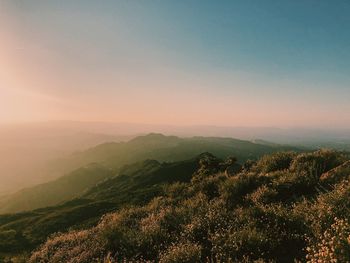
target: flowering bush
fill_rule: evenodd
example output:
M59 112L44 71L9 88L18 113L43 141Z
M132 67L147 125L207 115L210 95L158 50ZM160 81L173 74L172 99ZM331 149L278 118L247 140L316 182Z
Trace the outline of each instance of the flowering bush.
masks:
M29 260L29 262L35 263L39 262L44 263L77 262L86 263L97 261L105 252L102 245L96 237L96 232L93 228L93 230L77 231L73 231L63 235L59 234L54 235L43 245L36 251L32 255Z
M201 262L201 248L199 245L187 242L183 243L177 244L170 246L165 252L161 253L159 261L161 263L176 263L180 262L185 263L194 263Z
M327 263L346 262L350 262L350 225L346 219L341 219L335 218L333 223L329 229L328 229L320 236L315 244L312 244L306 249L308 253L306 257L309 263Z

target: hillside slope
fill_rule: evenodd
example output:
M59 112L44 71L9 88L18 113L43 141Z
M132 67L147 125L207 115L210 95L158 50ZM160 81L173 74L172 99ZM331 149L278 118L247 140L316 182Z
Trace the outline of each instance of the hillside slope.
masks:
M286 146L274 145L265 145L229 138L201 137L185 138L181 138L173 136L166 136L159 134L149 134L149 135L137 137L127 142L111 143L102 144L82 152L77 153L64 160L61 159L52 165L66 171L67 175L54 181L48 183L25 189L0 200L0 213L7 213L24 211L58 204L63 201L66 201L80 194L87 188L92 186L100 180L118 173L118 170L123 166L131 163L140 162L147 159L153 159L162 162L174 162L188 159L198 155L203 152L210 152L221 158L225 158L229 156L235 156L241 164L248 159L256 159L262 156L262 155L284 150L298 150L298 149Z
M44 207L59 203L76 197L85 190L91 187L102 180L112 176L116 173L113 170L98 164L89 164L53 181L21 190L10 196L2 200L2 206L0 203L0 213L10 213L25 210L32 210L37 208Z
M58 231L65 231L71 228L82 228L88 226L97 222L102 215L108 212L117 210L124 206L145 204L163 191L163 185L168 183L177 182L189 182L193 173L198 169L198 157L190 160L173 163L160 163L154 160L150 160L123 167L120 175L104 180L84 193L77 198L63 204L22 213L1 215L0 218L0 236L7 237L0 240L0 252L12 252L31 249L43 241L51 234Z
M241 172L231 174L223 173L226 164L231 165L232 161L223 162L208 153L199 160L199 168L193 175L190 182L169 184L160 195L144 206L132 207L125 207L117 212L106 215L102 218L97 226L79 231L72 231L52 237L32 254L28 262L104 262L274 262L349 262L350 234L350 191L348 162L349 158L342 153L322 150L316 152L299 154L287 152L266 156L257 162L247 164Z

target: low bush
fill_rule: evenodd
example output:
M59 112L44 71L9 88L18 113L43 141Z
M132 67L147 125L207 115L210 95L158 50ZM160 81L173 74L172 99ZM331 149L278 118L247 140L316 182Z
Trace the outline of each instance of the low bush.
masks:
M318 237L316 242L310 242L311 244L306 249L308 253L306 257L309 263L322 263L331 262L329 263L338 262L350 262L350 225L346 219L341 219L335 218L333 223L330 228L326 230L323 234Z
M290 166L292 162L296 155L296 153L292 152L279 152L270 155L266 155L261 158L257 163L256 168L259 171L264 173L268 173L278 171L289 169Z

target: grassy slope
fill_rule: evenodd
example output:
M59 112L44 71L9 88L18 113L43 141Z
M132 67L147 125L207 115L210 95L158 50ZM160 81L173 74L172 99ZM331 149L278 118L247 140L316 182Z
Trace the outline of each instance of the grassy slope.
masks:
M177 184L167 187L163 193L147 205L141 207L127 208L103 217L97 227L82 231L63 234L50 239L33 254L29 262L37 262L63 259L78 262L100 262L107 258L113 257L115 262L206 262L209 257L215 262L305 262L307 253L311 262L350 262L349 247L350 225L346 220L350 218L350 210L349 157L343 153L323 150L318 152L297 154L288 152L263 157L254 165L230 176L222 172L232 165L229 161L223 162L210 155L202 155L199 164L199 168L189 183ZM152 172L152 176L140 176L139 182L143 184L150 181L148 177L159 178ZM158 166L157 162L150 161L145 163L145 171ZM95 189L92 193L102 193L103 187L99 190ZM137 178L139 173L134 173L133 178ZM136 169L132 165L126 169Z
M65 160L60 160L60 163L55 163L55 167L59 166L68 171L72 169L77 169L63 177L51 182L22 190L1 200L0 203L0 213L18 212L28 210L59 204L60 202L68 200L82 193L87 188L92 186L99 181L114 174L113 170L117 171L126 164L138 162L148 159L154 159L160 161L179 161L188 159L198 155L203 152L210 152L219 157L224 158L228 156L235 156L239 162L243 162L248 159L256 159L265 154L283 150L299 150L291 147L276 145L265 145L229 138L201 137L185 138L181 138L173 136L164 136L160 134L151 134L138 137L126 143L108 143L102 144L83 152L77 153ZM91 163L99 163L92 166Z
M96 223L100 216L108 212L116 210L122 206L146 203L161 192L163 183L178 181L188 182L192 175L196 170L198 165L198 159L184 161L175 163L161 163L150 160L126 166L121 170L122 174L105 180L99 184L87 191L78 198L60 205L44 208L22 213L4 215L0 216L0 235L11 230L15 230L15 235L7 240L0 241L0 252L11 252L31 249L43 241L52 233L59 231L64 231L71 227L76 228L81 228Z
M83 191L100 181L106 178L113 176L115 173L112 169L106 168L98 164L91 164L80 168L68 174L53 181L35 186L33 187L24 189L4 199L3 204L0 209L0 213L5 212L9 213L24 210L30 210L55 204L74 198Z

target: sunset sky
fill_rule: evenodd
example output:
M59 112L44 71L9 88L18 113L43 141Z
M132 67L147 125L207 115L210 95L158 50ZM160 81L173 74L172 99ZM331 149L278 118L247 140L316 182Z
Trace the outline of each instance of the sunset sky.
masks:
M59 120L101 121L184 125L197 124L236 126L265 126L350 127L350 1L293 0L271 1L205 1L201 0L147 1L33 1L0 0L0 122L5 123L11 122Z

